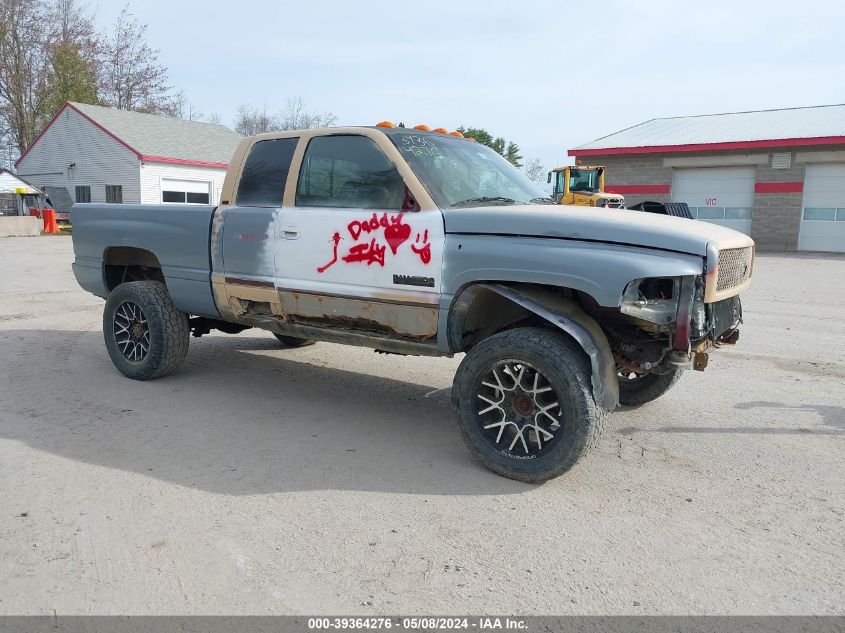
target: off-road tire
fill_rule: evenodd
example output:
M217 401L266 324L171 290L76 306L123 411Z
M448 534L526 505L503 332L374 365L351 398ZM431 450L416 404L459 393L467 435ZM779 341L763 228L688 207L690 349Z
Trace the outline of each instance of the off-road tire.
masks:
M127 377L137 380L149 380L165 376L176 370L183 362L188 350L190 334L188 316L175 308L165 284L155 281L135 281L119 285L108 295L103 314L103 329L105 344L111 359L117 369ZM115 314L121 306L128 303L138 306L145 316L149 334L149 347L143 358L136 361L128 359L120 349L115 332Z
M604 426L607 414L595 401L592 390L590 365L587 357L577 344L560 332L537 327L525 327L503 331L484 340L469 351L459 366L453 383L452 400L462 438L472 454L491 470L506 477L530 483L540 483L560 475L568 470L597 443ZM484 434L479 408L479 388L490 370L505 360L526 363L541 373L558 398L561 424L556 432L563 434L548 453L531 458L520 458L507 456Z
M274 333L275 338L281 343L283 347L290 348L296 348L303 347L315 344L316 341L302 338L279 334Z
M655 400L664 394L680 380L684 370L677 369L665 374L659 374L651 373L633 380L625 376L618 376L620 404L627 407L637 407Z

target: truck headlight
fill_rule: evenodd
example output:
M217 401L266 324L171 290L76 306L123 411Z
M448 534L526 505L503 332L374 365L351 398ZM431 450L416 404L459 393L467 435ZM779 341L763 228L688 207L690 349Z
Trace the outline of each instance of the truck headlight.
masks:
M679 278L645 278L631 281L624 290L621 302L621 312L632 317L653 323L663 325L673 323L676 317L678 307L679 285Z

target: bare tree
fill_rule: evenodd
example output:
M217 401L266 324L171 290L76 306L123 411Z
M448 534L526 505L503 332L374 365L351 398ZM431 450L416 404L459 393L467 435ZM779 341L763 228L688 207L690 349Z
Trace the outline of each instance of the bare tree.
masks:
M184 91L182 89L173 96L172 116L180 119L194 121L205 121L206 117L187 97Z
M140 24L130 12L127 5L121 12L116 21L111 32L103 38L100 60L100 98L105 105L124 110L133 110L159 114L172 114L174 110L174 102L166 77L166 68L158 62L159 51L150 47L145 40L147 25Z
M52 31L51 38L57 43L74 43L81 47L81 53L93 63L95 59L97 50L97 35L95 31L91 14L75 0L53 0L52 4L47 10Z
M206 118L207 122L218 125L222 125L222 116L216 112L211 112Z
M268 113L266 105L262 105L261 108L246 104L242 104L238 109L238 113L234 127L235 131L242 135L247 136L273 131L279 129L276 119Z
M102 103L116 108L168 114L174 114L174 101L167 84L165 67L158 63L158 52L145 42L146 26L138 23L126 6L113 26L105 35L96 33L90 11L80 4L83 0L0 0L0 140L4 148L13 147L15 156L31 144L39 130L65 101ZM201 118L202 114L183 98L181 115L194 120Z
M299 97L292 97L285 100L285 104L278 118L277 124L279 130L294 130L319 128L332 126L336 120L336 116L331 113L320 113L307 110L304 100Z
M532 158L526 160L524 172L529 179L538 183L542 183L542 179L545 171L545 169L538 158Z
M47 51L50 37L48 15L43 4L37 0L1 0L0 5L0 109L1 127L6 130L10 141L19 151L29 146L36 136L40 122L44 116L47 91L47 79L50 65Z
M3 127L2 119L2 115L0 115L0 168L3 168L11 170L13 169L13 162L18 153L16 150L17 149L7 128Z
M239 107L234 129L242 135L253 135L271 131L309 129L332 126L337 119L333 113L320 113L308 110L303 99L298 97L287 98L283 108L276 114L271 114L268 110L266 104L259 107L248 104L244 104Z

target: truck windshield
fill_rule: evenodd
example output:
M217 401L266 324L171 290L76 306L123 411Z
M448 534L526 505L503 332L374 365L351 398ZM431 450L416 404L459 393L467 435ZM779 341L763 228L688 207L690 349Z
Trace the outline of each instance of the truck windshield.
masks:
M586 192L593 193L599 191L598 181L599 173L599 169L584 169L572 168L570 175L570 191L575 192Z
M435 134L417 134L409 133L391 133L389 137L434 199L440 208L455 208L471 206L518 205L549 201L544 192L521 172L493 150L481 144L450 136Z

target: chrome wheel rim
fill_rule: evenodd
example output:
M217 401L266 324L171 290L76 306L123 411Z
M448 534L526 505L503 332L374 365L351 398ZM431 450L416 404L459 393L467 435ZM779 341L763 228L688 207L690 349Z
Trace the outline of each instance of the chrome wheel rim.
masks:
M509 360L493 363L476 387L477 411L477 422L482 435L497 451L511 458L524 459L534 459L549 453L558 443L562 435L563 415L558 395L547 378L536 368L524 361Z
M127 301L120 304L113 314L113 332L116 345L123 356L131 362L140 362L147 356L150 346L150 330L145 314L138 304Z

